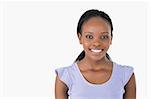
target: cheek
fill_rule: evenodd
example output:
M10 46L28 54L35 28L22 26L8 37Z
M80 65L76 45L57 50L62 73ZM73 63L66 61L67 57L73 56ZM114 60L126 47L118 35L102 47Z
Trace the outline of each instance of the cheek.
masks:
M88 49L90 47L90 43L88 41L84 41L83 40L82 45L84 49Z
M109 48L110 44L111 43L104 43L103 46L107 48Z
M86 40L83 39L82 42L83 45L86 46L90 45L90 42Z
M109 41L103 42L104 47L105 46L110 46L111 44L111 40L107 40Z
M87 42L84 42L83 44L84 48L89 47L91 45Z
M110 46L110 43L108 43L104 45L105 49L107 49L108 50Z

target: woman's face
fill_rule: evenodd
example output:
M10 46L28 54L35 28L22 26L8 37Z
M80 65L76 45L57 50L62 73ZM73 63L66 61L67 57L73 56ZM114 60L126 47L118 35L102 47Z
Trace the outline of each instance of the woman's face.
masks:
M112 41L111 34L111 28L108 22L105 20L99 17L95 17L91 18L85 22L83 23L82 28L82 34L78 33L78 37L79 37L80 44L82 44L85 52L85 57L88 58L92 59L93 60L100 60L105 57L107 50L108 52L109 46L110 46Z

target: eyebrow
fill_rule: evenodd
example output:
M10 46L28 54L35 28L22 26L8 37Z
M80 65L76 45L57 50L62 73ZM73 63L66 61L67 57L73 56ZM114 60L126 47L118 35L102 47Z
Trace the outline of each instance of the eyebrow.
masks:
M85 32L83 33L88 33L93 34L95 32ZM103 34L107 33L108 34L110 33L108 32L100 32Z

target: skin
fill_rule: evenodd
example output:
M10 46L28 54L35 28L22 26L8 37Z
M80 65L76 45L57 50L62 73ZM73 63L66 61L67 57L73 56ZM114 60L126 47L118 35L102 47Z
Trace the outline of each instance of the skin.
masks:
M112 61L108 60L106 57L106 53L112 43L111 30L111 28L108 22L103 19L99 17L94 17L92 18L91 18L83 24L82 29L82 33L78 33L78 36L80 44L82 44L85 52L85 56L82 60L77 62L77 64L83 76L89 83L96 84L101 84L107 82L111 76L112 72L113 64L112 66ZM68 87L62 82L58 76L56 76L55 87L55 99L68 99L67 90L68 92ZM125 86L125 94L123 95L123 99L136 99L136 88L135 77L134 72L129 81ZM95 53L90 50L92 49L102 49L102 52L98 53Z

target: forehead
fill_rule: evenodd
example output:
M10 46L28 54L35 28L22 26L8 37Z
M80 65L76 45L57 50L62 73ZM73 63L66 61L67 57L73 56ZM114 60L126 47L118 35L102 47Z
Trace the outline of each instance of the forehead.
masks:
M111 32L111 28L109 23L104 19L99 17L93 17L89 19L85 22L84 23L82 27L82 32Z

